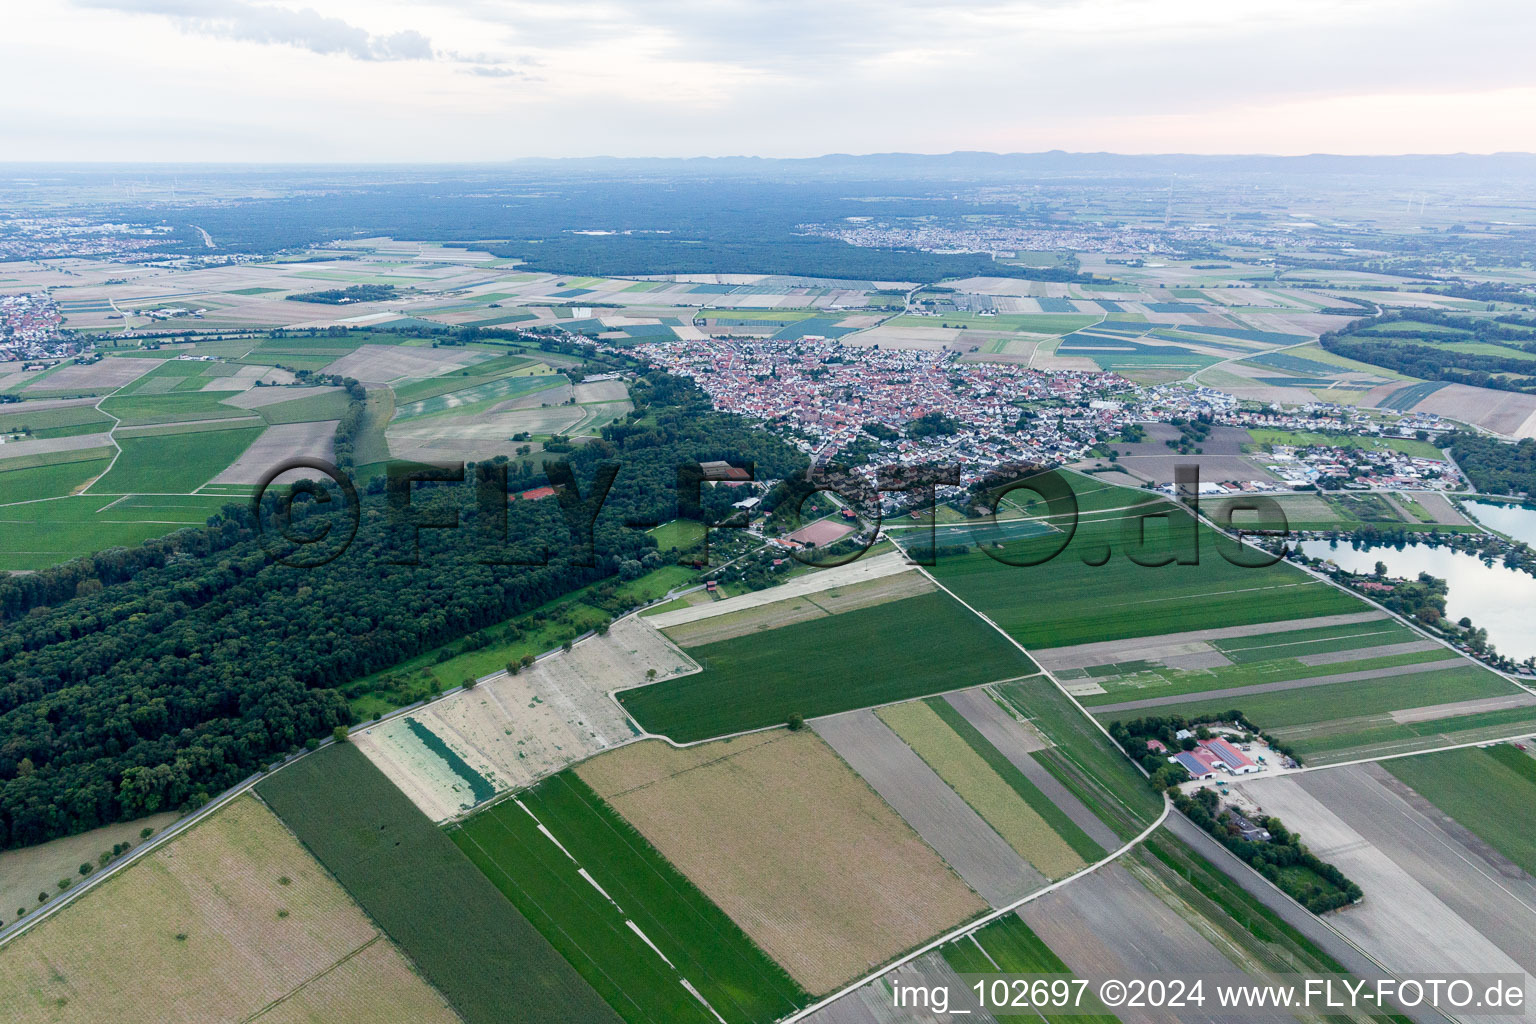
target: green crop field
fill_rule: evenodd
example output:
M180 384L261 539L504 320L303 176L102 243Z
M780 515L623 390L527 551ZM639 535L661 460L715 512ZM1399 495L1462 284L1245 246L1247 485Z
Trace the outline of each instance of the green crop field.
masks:
M550 1021L615 1022L619 1019L594 991L444 833L437 829L363 754L350 744L337 744L297 761L258 784L257 792L469 1024L545 1024Z
M963 974L1047 974L1072 975L1071 968L1016 914L1008 914L993 921L967 936L942 947L942 955L954 970ZM1106 1012L1098 1015L1083 1012L1061 1015L1029 1011L1028 1016L1037 1016L1052 1024L1118 1024L1118 1018ZM995 1013L1001 1019L1016 1019L1024 1014ZM1094 1003L1085 1002L1084 1006L1096 1005L1098 1000L1090 995Z
M344 390L318 394L306 394L305 389L293 389L294 400L261 407L256 411L267 424L282 424L339 419L345 412L350 399Z
M1131 561L1127 549L1136 549L1139 514L1083 517L1066 549L1039 565L1007 565L981 550L941 559L934 571L940 581L1027 646L1048 648L1089 642L1358 611L1365 607L1360 601L1283 563L1258 569L1235 566L1218 552L1235 547L1205 526L1196 524L1199 564L1146 566ZM995 554L1017 560L1045 558L1062 542L1060 533L1011 542ZM1145 522L1146 545L1139 556L1144 562L1173 555L1166 528L1156 517ZM1183 525L1189 515L1169 504L1157 506ZM1087 563L1108 558L1101 566Z
M701 673L621 692L618 699L645 729L683 743L747 730L783 724L792 715L813 717L949 691L995 680L1034 674L1037 666L996 632L944 594L936 592L761 633L696 647L688 652L705 668Z
M122 496L89 494L0 506L0 570L39 569L111 547L134 546L150 538L163 536L189 526L199 526L232 499L221 496L185 495L138 495Z
M1536 833L1520 810L1536 806L1536 760L1510 744L1484 748L1467 748L1381 762L1384 768L1529 873L1536 874Z
M18 405L0 406L9 410L0 415L0 433L27 430L34 432L79 426L99 427L102 432L110 428L112 420L91 405L69 406L59 408L27 410L25 402Z
M158 395L132 395L107 398L100 404L103 410L120 419L123 426L208 419L252 417L251 411L223 404L221 399L228 396L227 392L198 392L175 392Z
M1444 453L1434 445L1426 441L1404 438L1369 437L1330 434L1307 431L1293 431L1270 428L1251 428L1249 432L1256 444L1262 445L1346 447L1380 451L1394 451L1415 457L1444 460Z
M555 374L530 375L519 372L518 375L502 377L443 394L397 406L396 423L439 414L472 412L475 405L502 401L556 387L568 382L563 375Z
M1163 803L1132 764L1088 718L1045 676L1001 684L996 689L1004 701L1026 718L1055 745L1031 754L1096 816L1124 840L1134 837L1158 816Z
M109 472L93 486L92 493L108 494L145 492L164 493L187 493L206 483L230 465L263 432L261 427L242 428L120 438L121 454Z
M930 698L926 702L951 729L997 773L1085 862L1092 863L1104 857L1107 851L1097 844L992 744L949 702L941 698Z
M513 801L505 801L475 815L450 832L453 841L630 1024L710 1024L715 1018L711 1009L730 1024L769 1023L806 1004L808 996L717 907L573 773L565 772L542 782ZM683 987L686 979L709 1005ZM541 823L555 841L538 830Z
M1438 647L1432 650L1367 657L1360 660L1328 664L1306 665L1289 656L1249 660L1229 666L1191 670L1175 670L1156 665L1131 664L1124 673L1107 674L1089 673L1106 692L1081 695L1078 700L1089 708L1132 700L1175 696L1294 680L1311 679L1345 673L1441 662L1451 666L1467 664L1458 655L1447 649ZM1400 677L1404 682L1412 677Z
M105 470L111 458L96 457L88 459L41 466L0 471L0 504L68 495Z

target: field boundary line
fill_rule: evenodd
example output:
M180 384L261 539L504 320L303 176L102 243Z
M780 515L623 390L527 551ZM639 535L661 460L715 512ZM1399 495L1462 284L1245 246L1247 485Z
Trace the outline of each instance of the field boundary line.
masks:
M1172 811L1172 803L1164 794L1162 813L1138 835L1102 859L1066 877L1039 889L1005 906L991 911L944 934L882 966L831 994L780 1020L779 1024L794 1024L892 971L953 941L966 937L983 927L1016 911L1020 908L1110 864L1140 845L1162 826Z

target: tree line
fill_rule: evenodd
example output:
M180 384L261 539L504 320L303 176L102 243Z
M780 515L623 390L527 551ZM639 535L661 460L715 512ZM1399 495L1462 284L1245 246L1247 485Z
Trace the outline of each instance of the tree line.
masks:
M501 543L500 508L483 508L471 483L423 484L412 491L411 506L418 517L460 523L456 529L420 529L415 563L395 530L384 480L376 477L361 491L357 537L343 555L318 568L297 569L273 562L248 507L228 506L205 525L131 550L108 551L30 576L0 578L0 601L7 618L0 635L0 848L24 846L156 811L194 807L256 770L351 721L343 686L608 577L656 548L639 524L664 522L679 513L704 514L678 494L679 464L720 459L754 461L760 477L789 475L804 466L804 457L771 434L736 416L716 413L692 382L651 371L632 387L636 412L569 456L569 486L588 501L607 462L620 466L593 525L590 565L572 536L561 501L515 501L505 505L507 543ZM298 498L293 511L296 527L311 531L344 509ZM275 515L280 496L273 494L263 512Z

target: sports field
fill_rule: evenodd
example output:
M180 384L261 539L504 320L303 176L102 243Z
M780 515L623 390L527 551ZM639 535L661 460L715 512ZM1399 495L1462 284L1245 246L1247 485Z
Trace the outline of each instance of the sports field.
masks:
M807 991L822 994L985 909L983 903L896 814L813 733L776 730L680 750L657 741L632 744L582 763L575 771Z
M806 1001L806 994L729 919L577 776L567 771L471 817L449 835L627 1022L708 1024L716 1014L728 1022L769 1022L792 1012Z
M784 723L792 714L809 718L1028 675L1037 670L1032 661L976 617L942 593L936 592L691 648L690 655L704 668L699 674L621 692L618 699L645 730L686 742Z
M462 852L350 743L333 745L295 762L258 784L256 791L439 990L467 1024L543 1024L549 1020L618 1021L612 1010Z
M1068 545L1052 558L1063 538L1059 533L1009 542L999 550L940 558L934 572L939 580L1026 646L1052 647L1202 628L1324 615L1361 609L1361 602L1285 564L1246 569L1222 558L1221 549L1236 554L1233 544L1169 504L1155 506L1168 517L1139 518L1148 512L1083 514ZM1181 548L1170 540L1171 523L1197 537L1198 564L1143 565L1131 560L1132 553L1146 563L1176 558ZM1008 565L991 555L1022 561L1050 558L1039 565Z
M9 1021L97 1022L133 1020L186 1024L211 1020L324 1020L331 1024L374 1024L383 1019L449 1024L459 1019L331 877L255 797L243 796L7 945L0 959L0 1016ZM275 1017L261 1011L282 1005Z

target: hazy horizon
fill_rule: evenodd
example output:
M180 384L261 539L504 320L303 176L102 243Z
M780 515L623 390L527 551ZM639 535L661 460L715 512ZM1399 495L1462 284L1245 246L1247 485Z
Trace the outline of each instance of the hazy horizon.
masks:
M1295 155L1536 151L1536 75L1524 51L1536 14L1520 0L1331 3L1323 0L1169 0L1000 0L957 7L901 1L895 4L667 0L655 3L435 0L41 0L12 10L0 50L0 120L10 158L31 162L501 162L514 158L758 154L786 159L841 152L1041 151Z

